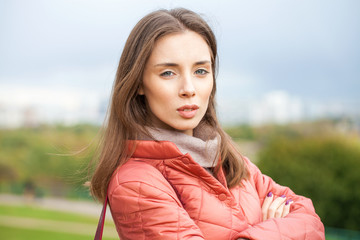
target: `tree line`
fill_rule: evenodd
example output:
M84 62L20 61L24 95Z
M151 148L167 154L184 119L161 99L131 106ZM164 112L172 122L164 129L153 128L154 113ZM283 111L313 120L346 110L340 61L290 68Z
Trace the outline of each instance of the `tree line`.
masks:
M312 199L317 212L326 226L356 230L360 230L360 188L356 185L360 184L360 140L358 130L350 123L325 120L323 121L282 125L272 125L257 127L241 125L226 128L227 133L236 140L254 142L260 146L256 154L256 163L263 173L269 175L280 184L288 186L296 193ZM74 198L91 199L88 189L84 185L87 179L89 163L93 157L100 131L98 126L82 124L74 126L40 126L35 128L5 129L0 129L0 192L4 192L16 194L31 194L35 197L54 196Z

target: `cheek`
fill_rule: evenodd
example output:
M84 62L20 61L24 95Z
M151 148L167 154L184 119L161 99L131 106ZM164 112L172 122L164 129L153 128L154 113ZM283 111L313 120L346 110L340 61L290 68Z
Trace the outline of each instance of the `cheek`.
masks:
M203 100L209 101L213 88L213 84L212 82L208 84L207 85L207 86L203 88L202 95Z
M162 97L163 97L162 90L162 86L157 83L156 79L151 78L146 81L145 83L145 80L143 85L144 93L144 94L146 98L149 103L155 103L161 101Z
M173 94L174 94L171 88L164 86L159 86L154 88L154 91L152 91L152 98L157 101L161 103L167 103L173 99L174 98Z
M161 89L159 89L156 91L148 92L147 96L147 100L150 107L151 109L156 111L165 110L169 108L174 100L174 98L169 91L161 91Z

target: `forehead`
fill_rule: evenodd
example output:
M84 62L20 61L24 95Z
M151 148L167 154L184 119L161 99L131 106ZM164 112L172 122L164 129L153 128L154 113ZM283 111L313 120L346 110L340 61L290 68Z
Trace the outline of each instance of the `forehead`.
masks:
M201 35L192 31L187 30L183 32L171 34L162 37L156 41L152 52L149 59L149 62L157 62L159 61L180 63L183 61L205 61L203 60L211 61L211 52L209 47L207 43Z

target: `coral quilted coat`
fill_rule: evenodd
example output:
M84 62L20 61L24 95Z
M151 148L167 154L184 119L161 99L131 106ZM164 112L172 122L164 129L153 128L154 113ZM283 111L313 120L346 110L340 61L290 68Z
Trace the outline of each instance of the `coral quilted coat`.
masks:
M246 159L247 164L250 174L249 180L243 180L242 185L228 190L224 174L221 170L216 178L199 165L190 155L181 153L174 143L166 141L136 141L136 148L131 158L123 165L116 170L109 185L108 194L111 211L119 236L122 240L129 239L230 239L235 239L239 238L276 240L283 239L325 239L323 225L316 213L310 199L296 195L288 188L278 185L270 178L262 174L256 166ZM270 190L276 197L285 194L287 198L294 200L289 214L283 218L274 218L262 222L261 207L264 199Z

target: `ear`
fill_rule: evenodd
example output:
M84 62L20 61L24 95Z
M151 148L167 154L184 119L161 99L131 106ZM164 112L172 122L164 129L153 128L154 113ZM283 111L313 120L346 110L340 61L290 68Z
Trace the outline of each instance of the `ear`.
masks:
M144 95L143 85L141 84L138 90L138 95Z

